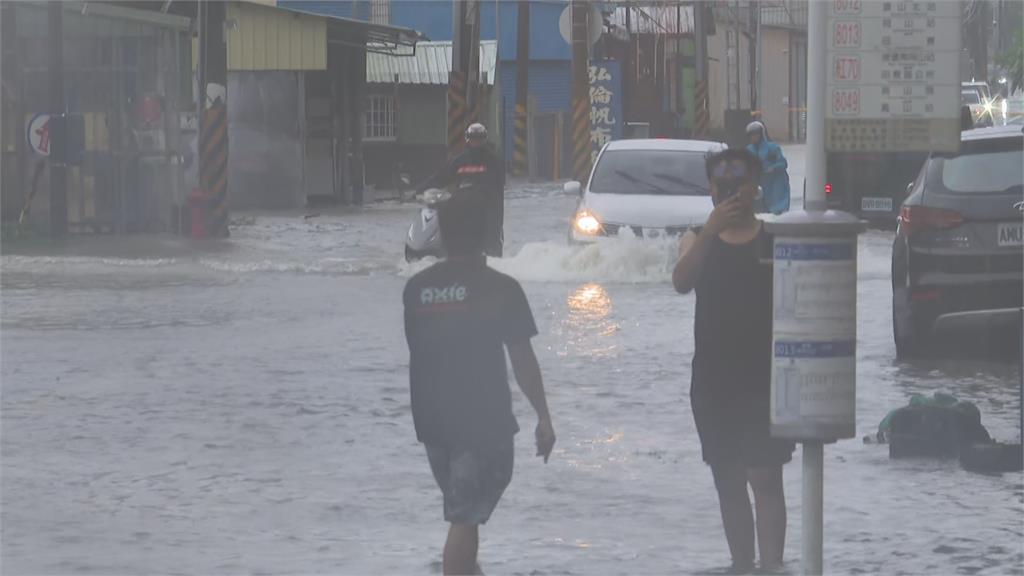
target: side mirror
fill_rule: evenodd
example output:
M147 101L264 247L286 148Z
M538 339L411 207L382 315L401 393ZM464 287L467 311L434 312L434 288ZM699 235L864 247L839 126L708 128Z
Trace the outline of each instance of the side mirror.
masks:
M573 195L577 196L582 195L582 187L580 182L576 181L569 181L564 184L563 189L564 193L568 195Z

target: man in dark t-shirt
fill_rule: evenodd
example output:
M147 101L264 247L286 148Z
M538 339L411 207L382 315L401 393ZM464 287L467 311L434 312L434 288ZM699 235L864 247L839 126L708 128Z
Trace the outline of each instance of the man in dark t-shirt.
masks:
M769 574L782 568L787 519L783 486L783 465L791 459L794 443L770 436L770 405L772 325L772 288L771 239L754 213L761 164L755 155L744 149L729 149L707 159L706 168L715 207L700 232L687 231L680 243L681 254L673 272L674 287L681 293L696 292L694 330L695 348L692 368L691 405L704 460L711 468L733 564L723 573L746 574L754 572L755 532L761 570ZM753 491L756 521L748 494L748 484Z
M404 291L405 330L410 352L410 383L412 410L418 440L425 444L432 472L443 494L445 520L451 523L443 557L444 574L468 574L477 572L478 525L486 523L510 481L513 464L513 436L519 429L512 411L505 356L507 348L517 382L539 416L536 430L537 454L547 462L555 441L540 371L530 340L537 332L532 313L522 289L515 280L488 267L484 253L484 200L478 194L456 193L439 207L440 227L448 258L411 278Z

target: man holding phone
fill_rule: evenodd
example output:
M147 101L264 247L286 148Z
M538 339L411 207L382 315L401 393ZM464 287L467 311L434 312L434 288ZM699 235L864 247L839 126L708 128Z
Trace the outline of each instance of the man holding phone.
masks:
M722 574L751 574L755 566L755 521L746 485L753 489L756 511L756 538L761 570L769 573L782 567L786 524L786 513L781 466L790 460L795 444L769 437L769 410L772 328L772 298L771 239L754 213L762 162L747 150L730 149L710 157L705 164L715 208L700 232L688 231L681 241L680 256L673 273L674 289L683 294L696 290L695 347L692 370L691 403L705 462L711 466L732 563Z

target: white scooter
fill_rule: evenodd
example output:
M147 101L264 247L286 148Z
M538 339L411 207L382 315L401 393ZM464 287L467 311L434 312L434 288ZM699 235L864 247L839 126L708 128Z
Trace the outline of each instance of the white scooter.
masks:
M436 206L450 198L451 194L447 191L434 188L425 190L418 198L424 205L408 231L405 243L405 258L409 263L429 256L437 258L443 258L445 254L440 231Z

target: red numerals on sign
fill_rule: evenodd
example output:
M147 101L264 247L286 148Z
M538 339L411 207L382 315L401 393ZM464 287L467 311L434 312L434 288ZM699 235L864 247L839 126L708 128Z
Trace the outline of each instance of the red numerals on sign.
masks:
M834 0L833 9L834 14L858 14L861 12L862 4L862 0Z
M861 43L861 27L860 22L852 21L841 21L834 24L833 46L837 48L851 48L860 47Z
M859 81L861 74L860 57L840 56L834 57L834 79L837 81Z
M855 115L860 113L859 89L834 89L832 92L832 110L834 114L841 115Z

